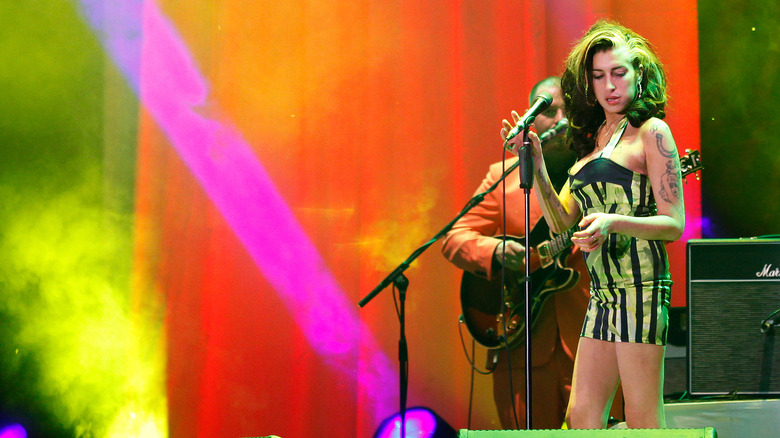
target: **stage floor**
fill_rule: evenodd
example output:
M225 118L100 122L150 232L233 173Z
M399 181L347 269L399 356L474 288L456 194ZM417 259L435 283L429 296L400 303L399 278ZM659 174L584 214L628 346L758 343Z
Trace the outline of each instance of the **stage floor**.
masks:
M665 407L667 428L694 428L715 427L719 438L738 438L771 437L780 435L780 399L760 399L758 400L734 400L698 401L667 403Z

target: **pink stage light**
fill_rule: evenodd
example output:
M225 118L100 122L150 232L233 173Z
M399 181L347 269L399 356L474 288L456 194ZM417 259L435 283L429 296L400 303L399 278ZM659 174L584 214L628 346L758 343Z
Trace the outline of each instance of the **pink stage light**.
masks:
M3 427L0 431L0 438L27 438L27 432L25 428L20 424L14 424Z
M154 1L122 0L107 2L81 0L81 12L144 105L230 226L275 290L285 302L313 348L332 366L357 380L362 393L369 400L375 418L379 420L397 401L397 372L357 313L356 303L350 302L270 179L264 168L242 136L231 127L202 115L195 109L207 102L208 86L175 28L162 14Z
M429 409L421 407L415 407L407 410L405 414L405 438L454 438L456 434L453 428L446 423L437 415ZM401 418L399 413L385 420L380 426L374 436L374 438L400 438L401 434Z

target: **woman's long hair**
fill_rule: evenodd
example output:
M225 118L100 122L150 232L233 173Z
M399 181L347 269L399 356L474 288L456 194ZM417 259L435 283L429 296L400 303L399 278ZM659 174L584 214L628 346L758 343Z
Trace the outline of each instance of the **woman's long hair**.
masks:
M666 79L662 66L649 42L631 30L614 22L600 20L594 24L572 50L566 61L566 69L561 78L561 84L569 125L568 135L571 146L579 158L586 156L595 148L596 134L605 117L604 110L598 102L591 88L593 58L596 53L618 47L625 48L633 67L641 77L642 92L626 109L626 117L633 127L638 127L651 117L664 118L667 98L666 91Z

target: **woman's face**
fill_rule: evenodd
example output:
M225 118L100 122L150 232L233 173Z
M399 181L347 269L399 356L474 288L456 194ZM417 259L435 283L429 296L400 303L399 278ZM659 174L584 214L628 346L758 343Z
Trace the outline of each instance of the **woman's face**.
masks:
M637 90L637 82L639 73L632 66L625 49L620 47L594 53L592 67L592 88L597 100L606 113L621 114L635 98Z

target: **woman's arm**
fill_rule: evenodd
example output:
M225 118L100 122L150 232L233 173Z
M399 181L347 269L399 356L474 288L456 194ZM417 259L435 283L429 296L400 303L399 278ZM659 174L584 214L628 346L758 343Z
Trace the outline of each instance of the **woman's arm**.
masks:
M653 118L644 123L640 132L643 141L646 165L657 207L657 223L654 227L644 230L647 237L639 235L635 237L650 239L673 241L681 237L685 226L685 213L682 180L679 155L671 131L666 123L661 120Z
M657 215L647 217L635 217L611 214L597 213L586 216L579 222L583 230L573 234L573 241L582 247L583 251L591 251L597 248L609 233L619 233L642 239L671 241L676 240L681 236L685 225L685 214L679 157L673 137L666 123L658 119L653 118L644 123L640 128L639 134L642 141L645 164L657 206Z
M536 195L543 212L545 218L552 231L556 233L561 233L566 231L574 225L581 214L578 205L571 194L568 179L561 189L560 193L556 193L549 177L538 137L532 131L529 136L534 146L532 154L534 162L534 180L537 186Z
M537 188L536 195L547 223L552 231L556 233L561 233L566 231L574 225L580 215L579 207L569 191L569 185L568 180L561 190L560 194L556 192L550 180L545 164L540 140L534 132L529 132L529 137L533 144L532 153L534 172L534 178ZM507 147L511 147L512 152L517 155L522 143L522 135L517 135L509 141ZM513 125L505 119L501 122L503 126L501 133L502 140L506 138ZM519 120L519 116L515 111L511 112L516 124Z

